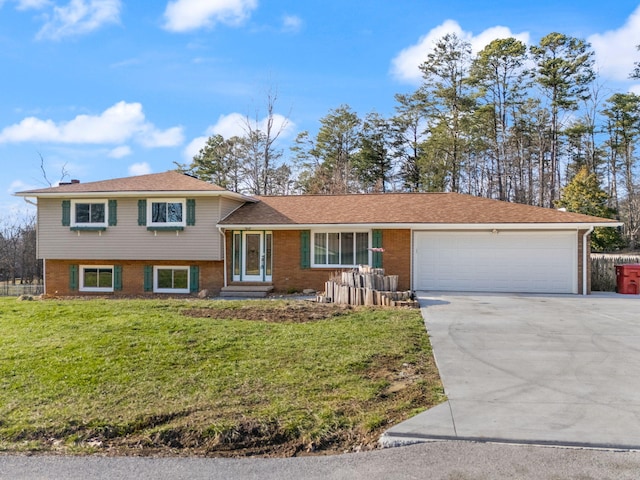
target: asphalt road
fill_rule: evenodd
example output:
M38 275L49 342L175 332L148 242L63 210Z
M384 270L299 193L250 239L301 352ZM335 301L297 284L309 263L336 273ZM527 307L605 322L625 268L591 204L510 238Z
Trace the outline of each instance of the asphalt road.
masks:
M534 480L592 480L620 480L640 478L640 452L574 449L451 441L447 442L434 442L362 453L333 456L280 459L226 459L36 456L0 455L0 480L115 480L125 479L146 480L170 480L296 479L327 480L338 479L361 480L394 479L498 480L503 479Z

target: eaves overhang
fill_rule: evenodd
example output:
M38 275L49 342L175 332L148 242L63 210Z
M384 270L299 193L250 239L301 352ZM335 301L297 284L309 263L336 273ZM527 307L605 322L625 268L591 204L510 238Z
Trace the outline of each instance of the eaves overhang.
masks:
M486 230L585 230L594 227L621 227L623 222L576 223L535 223L530 223L430 223L375 223L319 224L227 224L221 223L217 225L219 229L228 230L298 230L333 229L337 230L352 229L404 229L425 231L430 230L453 230L466 231L473 230L477 231Z
M258 201L255 198L234 192L226 191L176 190L165 190L161 191L155 190L152 191L141 190L137 191L95 191L73 192L31 192L27 191L14 193L14 196L26 198L60 198L64 199L79 198L138 198L143 197L147 198L158 197L171 197L175 196L188 197L224 197L240 201L254 203Z

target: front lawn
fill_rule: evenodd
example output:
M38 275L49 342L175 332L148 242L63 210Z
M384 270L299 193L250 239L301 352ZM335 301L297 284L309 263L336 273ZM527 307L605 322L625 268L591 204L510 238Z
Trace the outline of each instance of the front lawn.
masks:
M116 454L291 455L316 451L342 451L371 448L384 429L442 401L442 389L419 310L347 308L297 301L114 300L94 299L19 301L14 298L0 298L0 451L29 450Z

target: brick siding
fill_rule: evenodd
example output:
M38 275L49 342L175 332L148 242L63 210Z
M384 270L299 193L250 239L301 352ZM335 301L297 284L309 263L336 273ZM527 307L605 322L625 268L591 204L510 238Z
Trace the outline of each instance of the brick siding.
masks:
M223 285L223 261L146 261L88 260L46 260L45 277L46 294L63 296L74 295L95 295L102 296L106 295L121 296L152 296L157 294L144 291L144 265L199 266L199 290L207 289L210 295L217 295ZM69 265L122 265L122 290L113 292L84 292L69 289Z
M273 269L272 282L275 291L284 293L289 292L301 291L305 289L324 290L324 284L332 274L340 269L334 267L322 268L301 268L300 250L301 252L300 230L273 230ZM383 237L382 244L385 250L383 254L383 267L387 275L399 275L399 289L406 290L410 289L411 255L411 231L407 229L401 230L383 230ZM231 232L226 232L227 258L232 259L232 243ZM229 283L232 283L231 261L228 261L227 270Z

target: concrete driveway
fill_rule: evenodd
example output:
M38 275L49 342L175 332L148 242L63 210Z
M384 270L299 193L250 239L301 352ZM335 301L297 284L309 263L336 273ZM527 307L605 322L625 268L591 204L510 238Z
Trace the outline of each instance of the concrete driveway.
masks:
M500 294L437 294L429 292L418 296L448 401L392 428L383 435L381 442L386 446L440 439L461 439L515 443L631 449L640 449L640 296L595 293L591 296Z

